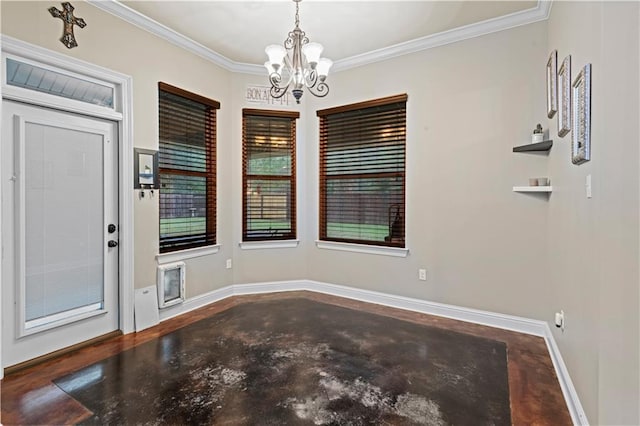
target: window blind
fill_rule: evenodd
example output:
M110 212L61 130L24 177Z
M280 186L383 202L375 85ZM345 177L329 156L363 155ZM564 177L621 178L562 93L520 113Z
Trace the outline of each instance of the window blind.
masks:
M405 174L406 106L407 94L318 111L320 122L320 189L319 234L321 240L400 247L405 247Z
M257 241L295 239L296 235L296 120L299 116L298 112L243 109L243 241Z
M160 229L160 253L216 244L216 239L216 111L220 105L215 101L163 83L159 83L159 119Z

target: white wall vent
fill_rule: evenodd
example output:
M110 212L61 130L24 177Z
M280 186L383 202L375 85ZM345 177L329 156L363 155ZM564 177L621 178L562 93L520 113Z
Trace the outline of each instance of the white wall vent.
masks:
M160 309L181 303L185 300L185 274L186 266L184 262L176 262L158 266L157 275L158 305Z

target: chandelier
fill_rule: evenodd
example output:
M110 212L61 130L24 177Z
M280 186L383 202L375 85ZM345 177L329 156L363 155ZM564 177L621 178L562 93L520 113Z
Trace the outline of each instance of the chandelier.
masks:
M303 92L305 86L312 95L319 97L325 97L329 91L329 86L324 82L333 63L330 59L320 58L323 48L321 44L309 41L305 34L299 27L299 0L293 0L296 4L295 27L289 34L283 45L269 45L264 49L270 60L264 64L267 69L271 86L270 93L273 98L281 98L290 87L298 105Z

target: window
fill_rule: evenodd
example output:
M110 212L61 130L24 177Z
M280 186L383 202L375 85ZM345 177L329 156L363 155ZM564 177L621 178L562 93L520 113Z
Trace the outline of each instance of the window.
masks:
M159 83L159 135L160 213L160 253L216 244L216 160L215 156L216 128L216 110L221 106L218 102L163 83Z
M405 247L405 165L406 109L407 94L318 111L320 122L320 240L397 247Z
M7 58L6 65L7 85L14 86L36 91L113 109L115 91L114 87L93 81L86 77L80 78L69 72L60 72L49 66L42 67L18 60Z
M296 120L299 116L298 112L243 109L243 241L283 240L296 238L296 163L295 159L296 129Z

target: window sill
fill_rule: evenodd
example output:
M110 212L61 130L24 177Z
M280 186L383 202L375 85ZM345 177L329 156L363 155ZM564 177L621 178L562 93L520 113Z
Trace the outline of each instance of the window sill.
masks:
M316 240L316 246L321 249L326 249L351 252L398 257L407 257L410 249L403 248L380 246L373 246L361 244L345 243L329 241L322 241Z
M244 250L264 249L285 248L295 248L299 245L299 240L281 240L277 241L263 241L247 242L243 242L239 243L239 247Z
M182 250L174 252L164 253L156 255L156 260L160 265L179 261L218 253L220 249L221 245L212 245L210 246L200 247L189 249Z

